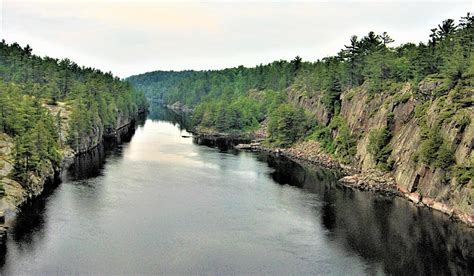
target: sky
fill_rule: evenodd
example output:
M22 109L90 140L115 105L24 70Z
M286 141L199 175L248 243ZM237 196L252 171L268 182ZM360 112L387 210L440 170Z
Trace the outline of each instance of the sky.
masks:
M450 0L432 2L424 0L414 1L405 0L393 1L267 1L151 1L97 0L93 1L73 0L0 0L0 37L9 43L16 42L23 46L29 44L37 55L71 59L80 65L110 71L119 77L123 77L155 70L178 70L193 69L197 70L220 69L242 65L253 66L281 59L290 60L299 55L306 61L313 61L335 54L348 42L351 35L363 36L370 31L381 33L385 31L396 41L393 45L409 42L427 42L430 31L445 19L452 18L457 20L468 12L474 12L474 1Z

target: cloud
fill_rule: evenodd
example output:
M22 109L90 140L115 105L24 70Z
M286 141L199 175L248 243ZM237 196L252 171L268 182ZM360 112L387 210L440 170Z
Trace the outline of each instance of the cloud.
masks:
M400 43L411 41L416 42L427 40L430 28L434 27L442 20L450 17L457 19L472 8L472 2L411 2L389 1L385 2L321 1L304 2L274 1L242 2L191 1L179 2L145 1L134 2L126 1L71 1L59 0L39 1L8 0L3 2L3 24L2 37L11 42L16 41L22 44L29 43L37 54L58 57L69 57L82 65L93 66L106 71L111 71L123 77L133 74L158 69L212 69L241 65L251 66L279 59L290 59L299 54L306 60L313 60L337 53L352 34L365 35L370 29L380 33L387 30Z

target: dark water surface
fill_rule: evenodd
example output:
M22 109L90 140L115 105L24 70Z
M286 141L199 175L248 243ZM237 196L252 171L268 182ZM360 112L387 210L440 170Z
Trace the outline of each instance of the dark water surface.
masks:
M9 233L4 252L0 257L2 274L60 274L83 273L106 274L157 274L334 274L338 275L385 274L471 274L473 267L473 232L462 225L449 223L448 219L440 214L415 207L401 199L390 200L370 193L353 191L337 187L335 173L327 170L313 170L289 161L257 153L225 151L195 144L180 127L187 124L185 120L163 109L154 109L143 127L138 127L131 141L110 152L100 148L78 161L62 184L43 198L26 206Z

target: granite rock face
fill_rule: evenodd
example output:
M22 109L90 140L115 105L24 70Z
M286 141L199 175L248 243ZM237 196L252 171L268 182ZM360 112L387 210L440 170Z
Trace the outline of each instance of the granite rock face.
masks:
M444 96L438 97L432 96L441 82L431 81L423 82L416 88L407 83L395 91L371 94L364 87L346 91L341 95L341 109L340 114L347 123L352 133L357 139L357 151L353 165L363 172L373 175L377 165L368 150L369 138L370 131L387 126L387 120L389 116L393 119L392 137L389 145L392 150L390 157L394 164L391 171L385 176L393 179L397 189L411 195L416 194L420 202L424 199L428 206L446 213L458 213L462 220L472 225L474 218L474 209L472 203L474 199L474 184L472 179L465 183L459 183L454 173L455 166L464 165L472 166L474 162L474 108L472 104L474 96L474 89L466 87L472 91L469 98L469 91L463 95L468 95L463 101L468 103L456 108L448 108L454 106L453 91ZM438 167L427 165L416 160L422 141L422 133L421 120L425 120L425 128L431 129L440 123L440 133L454 153L454 165L446 170ZM327 124L331 119L321 114L328 114L324 107L316 96L306 96L306 92L300 87L289 92L289 99L291 103L307 110L310 114L314 114L320 124ZM423 116L415 116L415 109L424 103L427 108ZM360 183L364 177L360 176L356 179L346 179L348 183ZM457 119L460 115L470 118L461 125Z
M20 206L29 200L38 196L44 191L46 185L54 183L61 172L69 167L74 161L74 157L79 154L90 150L102 143L105 137L117 136L121 129L130 124L135 118L119 115L114 129L105 130L99 122L94 125L89 135L81 137L80 147L73 149L68 146L66 141L67 139L69 111L66 105L59 105L55 106L46 106L54 117L61 111L62 126L61 133L61 143L63 146L61 149L63 160L55 167L50 162L44 166L42 171L38 174L30 173L27 183L20 183L14 179L13 174L14 167L12 162L14 146L13 139L5 134L0 134L0 182L3 189L3 194L0 198L0 211L4 212L7 219L15 214Z

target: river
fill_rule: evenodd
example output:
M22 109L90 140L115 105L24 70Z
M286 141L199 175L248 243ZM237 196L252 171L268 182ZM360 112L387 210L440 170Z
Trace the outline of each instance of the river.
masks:
M422 208L417 208L400 198L390 199L367 192L354 191L336 186L336 172L313 168L264 154L219 149L196 144L186 131L184 119L165 109L153 109L144 124L138 126L131 140L111 150L100 148L79 158L58 187L24 207L11 228L0 258L1 274L75 274L82 273L105 274L290 274L335 274L339 275L384 274L472 274L474 260L473 231L460 224L452 223L444 215Z

